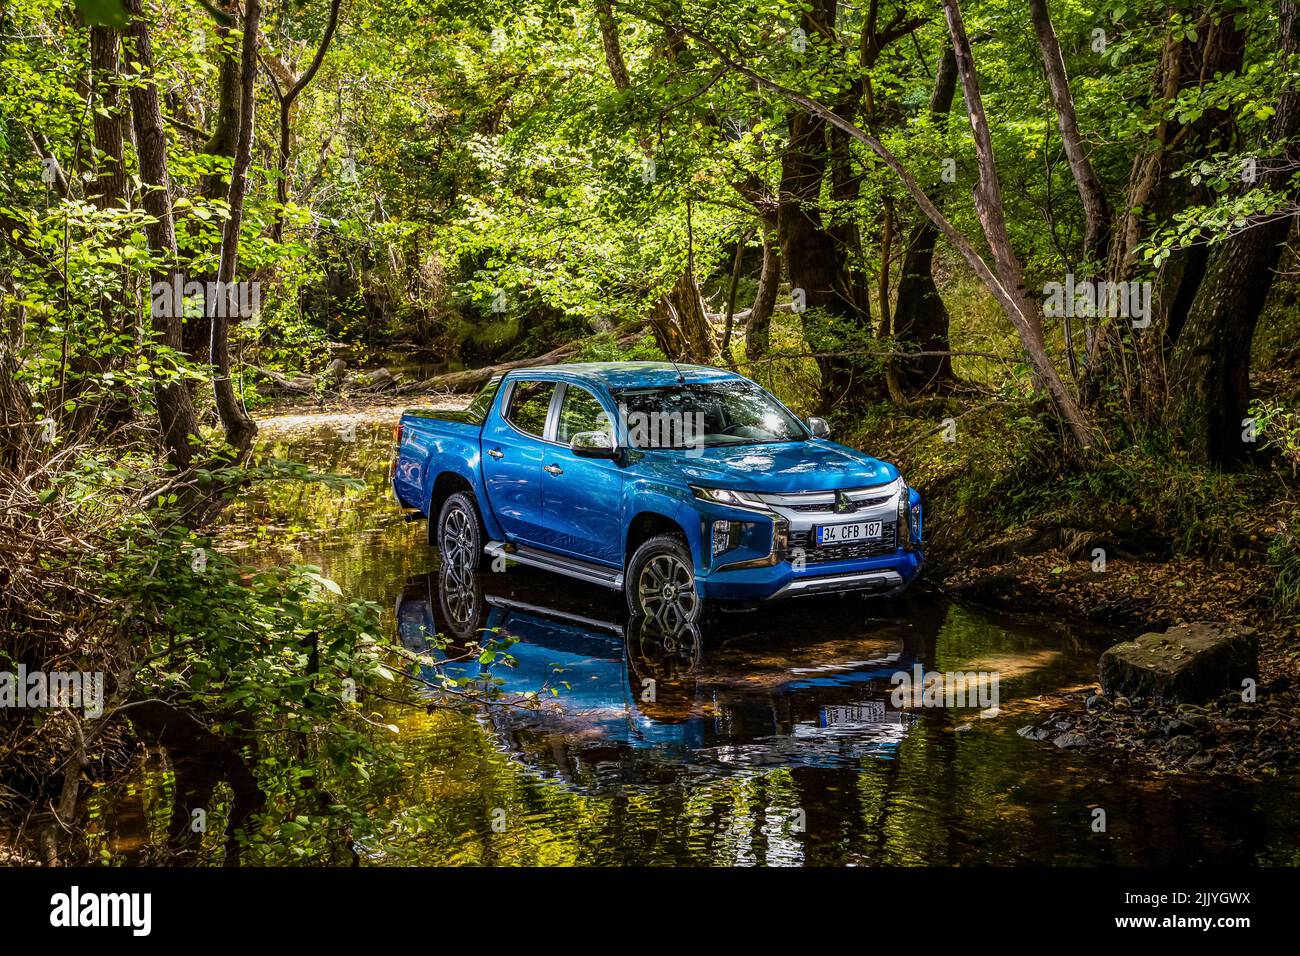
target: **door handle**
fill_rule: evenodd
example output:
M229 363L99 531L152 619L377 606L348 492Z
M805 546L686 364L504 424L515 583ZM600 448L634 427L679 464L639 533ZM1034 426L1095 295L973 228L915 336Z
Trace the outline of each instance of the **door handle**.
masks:
M499 449L488 449L488 455L496 459L500 459L504 457L504 453Z
M554 464L549 464L544 466L544 470L553 475L559 475L563 474L563 469Z

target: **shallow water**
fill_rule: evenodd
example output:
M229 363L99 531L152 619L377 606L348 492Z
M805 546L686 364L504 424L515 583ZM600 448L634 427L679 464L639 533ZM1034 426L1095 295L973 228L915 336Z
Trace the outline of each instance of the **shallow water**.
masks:
M262 446L276 454L365 477L366 489L344 494L283 486L240 506L231 517L256 559L294 558L320 565L350 596L369 598L387 609L390 634L415 651L437 632L459 643L492 631L513 638L514 668L493 667L507 694L541 689L549 699L540 709L485 703L470 713L393 706L405 760L402 777L377 786L372 799L396 814L396 824L355 838L364 864L390 864L938 864L1295 864L1300 861L1300 794L1295 781L1249 782L1123 769L1105 757L1068 752L1018 736L1016 729L1043 717L1043 695L1090 684L1100 650L1116 638L1065 623L1009 616L958 605L923 587L888 603L854 597L810 599L720 616L691 631L668 634L628 623L619 595L522 567L452 582L440 573L422 523L404 523L384 485L390 431L387 413L359 424L354 439L342 437L337 425L266 430ZM891 697L891 676L921 670L997 673L999 707L902 708ZM107 844L120 859L141 859L158 827L158 779L146 771L130 793L104 811ZM1105 811L1105 832L1096 830L1097 810Z

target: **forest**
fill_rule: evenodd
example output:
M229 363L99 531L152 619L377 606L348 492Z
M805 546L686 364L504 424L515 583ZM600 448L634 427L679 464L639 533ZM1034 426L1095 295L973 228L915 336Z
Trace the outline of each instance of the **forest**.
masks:
M97 820L146 752L197 754L222 777L206 803L222 823L191 829L192 801L150 806L178 861L348 862L357 836L388 820L408 760L392 708L470 708L511 688L423 672L389 635L392 600L357 591L294 543L347 525L349 502L382 500L388 429L404 405L467 399L497 370L572 361L664 360L734 369L769 389L798 414L826 417L838 441L900 462L926 498L930 580L962 598L1117 628L1220 618L1259 628L1261 667L1292 730L1300 726L1300 480L1300 267L1294 246L1300 194L1300 0L430 0L0 0L0 671L101 674L95 708L0 708L0 862L112 861ZM264 425L273 416L345 416L368 408L381 451L364 467L323 467ZM1294 742L1243 755L1238 771L1270 774L1296 755ZM297 511L287 524L256 525L268 501ZM485 640L485 663L510 652ZM412 696L438 684L440 703Z

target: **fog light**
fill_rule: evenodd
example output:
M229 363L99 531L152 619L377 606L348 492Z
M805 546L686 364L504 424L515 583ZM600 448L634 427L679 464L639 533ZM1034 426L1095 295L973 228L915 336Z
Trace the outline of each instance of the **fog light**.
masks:
M742 526L741 522L725 520L714 521L712 528L712 555L715 557L739 545L740 541Z

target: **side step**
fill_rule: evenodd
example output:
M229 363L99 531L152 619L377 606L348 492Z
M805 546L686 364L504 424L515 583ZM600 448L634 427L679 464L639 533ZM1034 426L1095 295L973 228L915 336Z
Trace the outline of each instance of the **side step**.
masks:
M623 572L578 559L563 556L527 546L498 541L489 541L484 548L485 553L493 557L501 556L511 561L547 570L580 580L613 589L623 589Z

